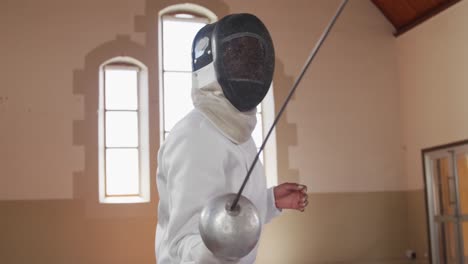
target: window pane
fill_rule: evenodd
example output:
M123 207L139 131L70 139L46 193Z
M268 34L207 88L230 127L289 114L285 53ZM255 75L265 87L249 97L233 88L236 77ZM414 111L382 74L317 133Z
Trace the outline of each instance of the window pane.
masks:
M203 27L205 23L190 21L177 21L165 19L163 21L163 53L164 59L163 63L165 71L191 71L191 48L193 39L198 30Z
M263 129L262 118L261 114L257 114L257 123L255 128L252 134L252 136L257 147L258 148L260 148L261 145L263 140Z
M138 149L106 149L106 191L107 195L114 195L135 194L139 194L139 182Z
M105 69L105 91L106 109L117 110L137 110L137 99L138 71L135 69Z
M106 147L138 147L138 125L137 112L113 111L106 111L106 129L105 127L106 134Z
M188 113L193 107L191 96L191 88L192 86L191 73L164 73L164 118L165 131L170 131L177 121L178 121Z

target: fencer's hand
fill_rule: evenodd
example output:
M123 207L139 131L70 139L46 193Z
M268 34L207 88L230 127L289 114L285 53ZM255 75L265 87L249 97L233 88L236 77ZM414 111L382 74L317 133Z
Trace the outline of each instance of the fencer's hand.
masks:
M275 204L278 209L293 209L298 210L302 212L304 211L308 204L307 186L295 183L284 183L274 187Z

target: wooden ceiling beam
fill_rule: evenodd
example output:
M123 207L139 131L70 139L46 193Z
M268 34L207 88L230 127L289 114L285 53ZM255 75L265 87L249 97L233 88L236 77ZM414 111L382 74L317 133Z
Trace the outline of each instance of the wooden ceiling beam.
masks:
M394 26L396 31L393 35L398 36L443 11L461 0L386 0L371 0L383 14Z
M417 17L407 24L399 28L394 35L397 37L429 19L450 7L455 4L461 1L462 0L450 0L442 3L438 5L433 8L427 10L426 12L422 13Z

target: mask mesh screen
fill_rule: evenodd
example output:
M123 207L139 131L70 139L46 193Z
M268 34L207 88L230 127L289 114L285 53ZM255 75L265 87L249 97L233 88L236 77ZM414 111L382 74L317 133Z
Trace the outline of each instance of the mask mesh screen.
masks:
M261 42L256 38L247 36L232 39L224 43L221 48L224 69L228 79L245 79L255 81L263 82L265 77L264 69L265 55L265 51Z

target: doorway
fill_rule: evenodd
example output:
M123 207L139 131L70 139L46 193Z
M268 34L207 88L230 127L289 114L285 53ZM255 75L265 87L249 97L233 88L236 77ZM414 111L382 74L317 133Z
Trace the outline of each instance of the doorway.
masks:
M449 264L463 264L468 263L468 140L447 145L426 149L422 151L424 167L427 213L427 217L429 226L431 257L432 263Z

